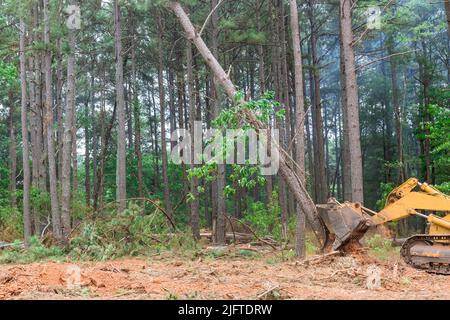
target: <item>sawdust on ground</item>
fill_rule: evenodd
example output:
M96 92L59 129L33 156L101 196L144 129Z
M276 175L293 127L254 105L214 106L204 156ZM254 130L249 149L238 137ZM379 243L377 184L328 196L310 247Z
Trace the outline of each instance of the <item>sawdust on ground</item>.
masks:
M206 257L191 259L178 257L172 254L163 254L147 258L133 258L102 262L44 262L25 265L0 265L0 299L276 299L444 299L450 299L450 277L430 274L410 268L401 261L382 262L362 255L342 256L331 256L324 259L309 259L309 264L292 261L281 262L279 255L267 254L257 258L239 257L223 257L214 259ZM376 283L377 273L382 285L377 289ZM367 285L374 284L376 289L369 290Z

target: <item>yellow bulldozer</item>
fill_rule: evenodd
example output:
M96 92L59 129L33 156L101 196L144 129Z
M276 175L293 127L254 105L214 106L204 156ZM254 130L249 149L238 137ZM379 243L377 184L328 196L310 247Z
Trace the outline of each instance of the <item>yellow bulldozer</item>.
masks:
M317 206L319 214L331 234L331 245L334 250L340 250L352 241L359 241L370 228L406 218L414 215L421 217L427 221L427 229L426 234L420 234L412 236L403 243L400 253L405 262L415 268L425 270L432 273L450 275L450 196L446 195L427 183L420 183L417 178L412 178L390 192L384 208L378 213L364 207L359 203L340 203L334 199L330 199L329 203Z

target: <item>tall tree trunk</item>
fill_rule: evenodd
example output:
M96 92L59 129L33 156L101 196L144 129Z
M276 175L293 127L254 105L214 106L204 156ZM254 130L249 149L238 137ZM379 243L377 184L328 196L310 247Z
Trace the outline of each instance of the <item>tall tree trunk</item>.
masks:
M446 16L447 23L448 41L448 48L450 51L450 0L444 0ZM447 60L447 73L448 81L450 81L450 57L448 57Z
M9 188L11 203L11 207L16 208L17 206L16 185L17 185L16 181L17 169L17 148L16 144L15 121L15 107L14 94L12 90L9 90L8 93L9 115L9 162L10 160L9 167Z
M316 198L319 203L326 203L328 199L329 193L327 181L327 177L324 151L324 138L322 112L321 92L320 85L320 66L318 65L317 48L317 35L319 31L315 23L314 10L315 0L309 0L309 10L308 10L311 29L310 43L311 47L311 62L313 81L313 93L312 104L313 108L312 110L313 118L314 148L315 168L314 172L315 176L315 182L317 186Z
M27 111L28 102L26 80L26 68L25 45L25 24L22 19L20 22L20 37L19 46L21 93L21 116L22 136L22 140L23 182L23 211L24 237L25 245L29 246L29 240L32 234L30 204L30 176L29 151L28 134Z
M430 103L430 97L429 93L430 85L430 76L427 63L427 50L426 46L424 42L422 42L422 56L418 56L419 70L419 79L422 86L422 104L420 113L421 121L424 123L431 123L431 115L428 108ZM424 137L420 139L421 151L423 162L423 174L424 180L428 183L432 183L432 175L431 148L431 144L429 136L430 134L428 126L423 126L422 133Z
M118 203L118 208L119 212L123 212L126 208L126 197L127 199L126 190L126 119L124 101L124 87L123 64L123 55L121 33L121 16L119 0L114 0L115 40L116 70L115 80L116 90L117 118L118 116L117 145L117 162L116 191L116 200Z
M197 155L195 153L195 143L192 142L196 139L195 133L196 109L196 94L194 87L193 64L192 45L190 41L187 41L187 71L188 85L189 107L189 112L190 114L189 119L189 123L191 139L191 168L194 169L195 167L195 160ZM191 211L191 226L194 238L196 239L200 239L199 221L199 202L198 181L198 177L192 176L190 183L190 187L191 193L193 198L190 203Z
M342 174L343 200L351 201L352 197L351 186L350 165L349 154L350 156L349 143L348 126L347 115L347 111L346 107L347 103L346 84L345 79L346 75L344 57L342 29L342 25L340 22L339 27L340 35L339 39L340 45L340 75L341 97L342 121L342 131L341 152L341 158L343 159Z
M128 144L127 145L128 148L131 149L133 148L133 115L132 100L131 85L129 80L129 76L125 81L124 97L125 103L126 126L126 132ZM127 63L128 58L126 57L124 64L125 66Z
M303 183L298 178L294 170L289 165L284 151L275 144L274 149L279 155L280 173L287 183L296 200L300 205L303 212L305 212L307 219L320 245L323 246L327 236L327 231L322 221L318 215L317 210ZM193 42L209 67L212 71L217 79L222 85L230 100L234 100L237 92L233 84L224 70L198 34L181 6L179 2L170 2L170 7L178 18L180 22L187 34L187 38ZM241 116L246 121L255 126L257 130L261 130L267 127L257 119L255 114L249 110L245 110ZM245 104L245 99L240 102ZM260 134L264 135L264 133L260 131Z
M178 99L177 103L178 115L177 117L175 110L176 110L174 94L175 87L173 81L173 70L169 67L167 71L169 80L169 99L170 97L169 106L169 120L171 124L171 128L177 129L176 128L178 121L178 128L183 129L187 129L189 125L185 116L187 111L186 98L186 88L183 74L184 72L183 65L179 65L177 69L177 93ZM182 175L181 179L183 187L183 193L187 193L189 189L188 181L187 177L186 164L182 162L181 167ZM181 50L177 50L176 55L177 61L182 61L183 55ZM171 149L173 149L173 146L171 142Z
M57 122L58 126L57 133L57 150L58 158L57 167L58 179L62 179L63 174L62 169L63 156L62 156L64 128L63 117L64 110L62 103L63 77L63 69L61 39L59 36L56 40L56 46L57 50L56 57L57 62L56 71L56 83L55 94L56 94L55 101L55 108L57 115Z
M99 127L100 135L100 142L101 148L99 154L100 157L96 172L94 174L95 178L94 182L94 186L93 207L94 211L97 211L99 207L99 201L102 207L103 205L101 202L103 198L103 171L104 155L106 148L106 134L105 115L106 111L105 108L106 104L105 89L105 72L103 66L102 68L103 74L101 78L100 104L100 113L99 117L100 129Z
M98 157L99 153L99 140L101 136L101 128L100 130L102 124L100 123L96 113L96 104L94 99L91 103L90 117L92 120L92 185L92 199L94 199L96 193L98 192L97 187L98 187L96 183L97 179L99 159ZM100 94L100 101L102 98Z
M104 185L105 179L104 175L108 153L109 144L111 137L112 131L114 126L117 110L117 103L114 103L113 113L107 128L104 124L105 114L106 112L105 107L106 103L105 98L105 81L105 73L103 77L102 90L101 107L100 122L102 123L101 128L101 136L102 146L100 154L100 163L97 175L96 188L98 190L96 194L94 194L94 209L96 212L98 208L103 208L104 196Z
M44 41L46 48L44 61L45 63L44 67L45 81L45 123L47 142L47 154L49 174L50 190L51 208L53 227L53 234L57 239L61 239L62 235L60 210L59 209L58 190L57 171L55 158L53 120L53 108L52 85L51 55L50 46L50 16L48 4L48 0L44 0Z
M307 156L308 164L308 169L309 175L311 179L311 189L313 193L314 196L315 194L315 182L314 169L313 154L313 150L311 132L310 117L308 109L305 115L306 137ZM304 91L304 95L306 95L305 90Z
M167 145L166 140L166 128L165 105L164 74L163 76L164 65L163 54L164 56L163 39L164 29L163 22L160 11L158 14L159 36L159 59L158 78L159 94L160 114L161 136L161 151L162 169L164 193L164 199L165 209L168 215L171 217L173 216L173 211L171 201L169 188L168 167Z
M139 97L139 89L137 80L136 59L136 52L135 48L136 44L136 36L134 33L132 41L131 53L132 59L132 95L133 115L134 121L135 139L134 150L137 161L138 192L139 198L144 198L144 193L143 170L141 144L141 115ZM145 204L142 202L142 206Z
M173 133L177 129L176 124L175 100L175 84L174 73L172 69L172 67L169 67L167 72L168 74L169 99L169 114L170 132ZM175 148L176 141L170 141L171 149Z
M78 155L77 138L77 134L76 125L75 128L72 132L72 185L73 193L76 193L78 189L77 168L78 170ZM74 121L76 124L76 115Z
M340 19L342 42L342 51L343 63L345 70L345 76L342 80L345 86L345 90L344 94L346 95L344 108L345 110L348 134L348 142L350 170L350 175L351 197L350 201L363 203L364 199L363 192L363 180L362 159L360 137L359 112L358 101L358 93L355 63L355 57L353 45L352 18L352 5L350 1L346 0L340 0Z
M151 102L152 110L149 110L149 116L150 114L152 118L151 121L150 121L153 127L153 131L152 133L153 139L152 143L155 155L154 160L155 171L154 180L155 189L158 190L160 185L159 175L160 173L159 167L159 163L158 159L159 159L158 136L158 127L157 123L159 122L157 119L157 108L155 100L154 85L153 80L151 80L151 85L150 83L151 89L150 91L151 95Z
M286 38L285 8L285 1L279 1L279 18L281 50L281 60L282 86L283 102L285 110L285 118L283 123L284 127L284 146L291 156L293 156L292 150L288 150L288 146L293 138L291 115L292 110L290 101L289 88L289 77L288 64L287 62L288 56ZM294 202L291 193L287 192L287 189L285 185L287 197L287 215L289 216L294 210L295 203ZM287 221L286 223L286 234L287 232Z
M30 120L31 128L31 138L32 164L32 187L40 192L44 191L42 187L40 173L41 169L43 144L42 143L42 113L40 79L39 63L40 59L40 53L35 52L29 59L29 68L34 71L34 76L29 81L30 106L31 110ZM36 3L33 7L33 43L35 43L39 40L38 25L38 4ZM40 208L36 205L32 207L33 214L34 234L40 235Z
M62 230L64 239L67 241L71 230L70 203L71 199L71 157L73 141L72 140L75 123L74 124L76 90L75 77L75 55L76 37L74 29L69 28L69 44L70 52L67 59L67 100L64 130L62 144L63 148L62 153L62 174L61 181L62 188L61 197L61 210ZM71 0L70 5L77 5L77 0Z
M218 245L222 245L226 243L225 234L225 219L226 211L224 195L224 190L226 181L225 174L225 165L219 163L218 168L216 186L213 190L218 194L213 194L213 199L216 199L217 203L217 210L215 234L215 241ZM212 54L215 59L219 59L218 42L219 31L218 27L219 19L218 10L214 10L211 18L212 28L212 37L211 41L212 47ZM220 90L219 83L220 79L213 77L212 81L213 97L213 114L212 116L214 119L218 117L220 112ZM218 0L211 0L211 8L215 9L218 3Z
M305 164L304 121L305 114L304 109L305 107L303 89L303 68L301 44L301 39L298 15L297 0L290 0L290 19L292 34L292 43L294 58L295 84L296 117L296 129L294 134L295 138L296 157L295 158L297 165L297 175L304 185L306 185ZM296 253L299 258L304 259L306 254L305 249L305 234L306 230L305 225L305 214L300 210L300 206L298 204L296 209L297 215L296 242Z
M392 107L391 99L390 101L389 96L389 92L388 81L384 81L384 97L382 98L382 102L384 106L384 110L383 114L384 118L384 131L385 135L383 143L384 145L384 161L387 163L391 163L393 159L392 154L392 136L393 136L391 119L393 114L395 115L395 111ZM388 165L385 170L385 183L392 181L392 169ZM381 73L387 77L387 68L386 61L382 61L380 65ZM385 44L382 41L381 45Z
M277 0L275 8L275 22L274 43L277 43L277 46L274 46L273 55L274 53L275 77L275 90L276 94L275 97L278 101L282 101L285 106L284 94L283 71L283 58L282 41L280 37L283 21L283 16L281 8L283 5L283 1ZM279 188L279 199L281 215L282 231L283 238L287 238L288 203L286 182L279 176L278 184ZM280 144L283 148L286 146L287 133L286 132L286 121L277 118L275 121L276 128L279 130Z
M445 9L446 15L447 24L448 32L448 36L450 39L450 0L444 0Z
M85 158L84 162L85 172L85 198L86 206L89 207L91 206L91 173L90 175L91 167L91 148L93 154L95 151L95 149L91 147L91 135L93 139L95 134L93 133L95 126L91 124L92 122L85 121L84 131L85 133ZM89 119L90 113L90 103L95 104L95 80L94 69L95 61L96 60L92 59L91 66L89 73L90 77L90 82L88 92L85 103L84 111L84 115L85 119Z
M259 61L258 66L259 81L260 93L261 97L266 91L266 80L265 63L265 59L264 48L262 44L258 44L258 57ZM267 202L269 205L272 201L273 184L272 176L266 176L266 184L265 188L266 192ZM256 13L257 31L262 33L261 20L261 15L262 5L261 0L257 0L256 4L257 8ZM270 139L268 142L268 148L270 151ZM268 135L270 138L270 133Z

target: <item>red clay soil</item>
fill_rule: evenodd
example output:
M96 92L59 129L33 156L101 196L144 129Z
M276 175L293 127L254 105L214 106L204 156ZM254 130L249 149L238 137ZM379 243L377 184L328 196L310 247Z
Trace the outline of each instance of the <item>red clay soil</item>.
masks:
M101 262L85 262L67 263L45 262L26 265L0 265L0 299L201 299L365 299L450 299L450 277L428 274L411 268L398 261L386 263L363 258L359 256L331 257L324 260L313 260L309 263L280 262L279 256L267 255L257 258L247 258L223 257L219 259L203 258L192 260L167 254L149 258L138 258ZM381 271L381 287L375 290L367 290L367 270L375 266ZM76 277L77 270L82 271L77 281L73 281Z

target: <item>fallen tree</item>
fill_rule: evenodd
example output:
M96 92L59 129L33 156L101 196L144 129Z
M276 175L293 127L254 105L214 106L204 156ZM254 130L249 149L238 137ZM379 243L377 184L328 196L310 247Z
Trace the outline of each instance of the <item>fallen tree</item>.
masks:
M316 207L305 186L296 173L295 167L295 162L283 148L275 144L274 147L276 152L278 151L280 164L279 173L286 182L295 199L299 205L314 233L320 245L324 247L327 238L328 232L324 224L318 214ZM238 92L225 71L214 56L192 24L188 16L178 1L169 1L169 8L174 12L186 33L187 39L193 43L215 76L223 87L228 97L234 102L244 105L248 102L242 98L236 101L237 94ZM251 125L260 135L264 135L264 130L268 127L258 119L252 110L244 108L241 116L243 121Z

